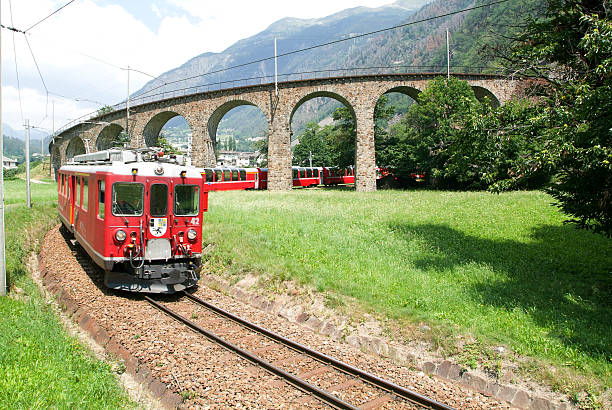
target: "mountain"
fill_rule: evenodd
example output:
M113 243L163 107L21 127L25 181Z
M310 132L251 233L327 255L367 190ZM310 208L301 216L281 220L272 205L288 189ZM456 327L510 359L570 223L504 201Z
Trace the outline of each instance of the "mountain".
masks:
M377 8L356 7L319 19L285 18L274 23L257 35L239 41L221 53L204 53L151 81L135 94L152 93L267 75L270 82L274 71L274 60L261 61L255 64L243 65L249 62L273 57L273 43L276 36L278 46L279 80L283 80L286 73L345 68L406 66L400 69L407 71L416 70L415 66L429 66L426 71L446 71L446 29L451 33L452 71L476 71L495 72L496 59L490 51L507 40L520 25L522 18L539 13L545 0L528 0L503 3L441 18L431 18L467 8L487 4L491 0L400 0L392 4ZM264 116L256 107L245 106L234 109L224 117L219 126L218 135L232 135L240 140L265 135L267 126ZM320 121L330 116L339 103L328 99L314 99L303 105L293 118L294 139L309 121ZM282 56L286 53L324 43L394 26L401 24L405 26L396 29L316 48L303 52ZM248 144L238 145L248 148Z
M2 122L2 135L8 136L20 139L25 141L26 133L25 129L23 130L16 130L12 128L9 124ZM44 132L38 129L32 128L30 130L30 140L37 139L40 141L41 137L47 139L49 135L49 132Z

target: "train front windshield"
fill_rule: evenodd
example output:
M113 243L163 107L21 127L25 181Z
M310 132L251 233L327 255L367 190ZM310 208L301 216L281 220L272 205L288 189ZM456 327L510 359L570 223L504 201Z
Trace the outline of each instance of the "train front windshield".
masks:
M125 183L119 182L112 185L112 213L117 216L137 216L142 215L143 209L144 185L140 183Z
M199 212L199 187L195 185L176 185L174 191L174 214L177 216L197 216Z
M166 216L167 212L168 194L168 186L165 184L152 184L150 190L150 210L151 216L156 217L161 217Z

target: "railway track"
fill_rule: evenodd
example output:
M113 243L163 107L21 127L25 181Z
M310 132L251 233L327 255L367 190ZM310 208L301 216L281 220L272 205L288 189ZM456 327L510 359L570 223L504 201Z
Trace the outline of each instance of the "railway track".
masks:
M341 361L293 341L239 317L191 294L183 292L184 296L196 310L190 313L183 307L183 315L146 295L145 298L150 304L213 342L222 346L252 363L321 401L335 408L344 409L407 408L453 409L448 406L359 369Z

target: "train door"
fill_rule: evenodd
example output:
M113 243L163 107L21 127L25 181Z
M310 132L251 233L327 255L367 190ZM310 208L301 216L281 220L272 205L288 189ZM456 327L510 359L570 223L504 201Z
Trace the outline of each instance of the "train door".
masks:
M197 241L201 241L201 237L202 211L206 204L200 202L203 197L200 185L187 183L183 184L173 184L172 193L172 212L174 220L172 225L173 233L173 238L176 250L186 256L191 255L192 250L198 248Z
M146 260L168 259L172 257L172 247L173 227L174 219L171 210L171 202L172 184L167 181L162 180L156 181L154 180L149 183L148 192L148 198L144 199L147 204L145 208L146 222L146 226L143 233L145 245L145 250L144 255Z
M70 174L68 185L68 195L70 210L70 225L74 227L75 209L76 197L77 193L76 186L76 176Z

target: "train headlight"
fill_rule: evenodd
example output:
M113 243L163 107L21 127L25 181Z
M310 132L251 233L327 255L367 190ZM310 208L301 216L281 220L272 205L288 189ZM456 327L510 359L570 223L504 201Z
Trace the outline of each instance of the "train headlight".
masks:
M190 229L187 231L187 235L188 239L192 241L196 239L197 238L197 234L196 230L192 229Z
M126 238L127 237L126 232L122 230L119 230L115 232L115 239L119 242L123 242Z

